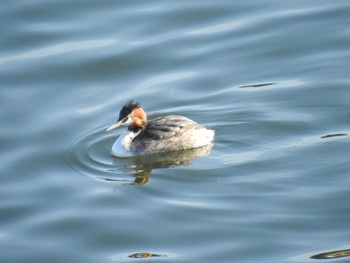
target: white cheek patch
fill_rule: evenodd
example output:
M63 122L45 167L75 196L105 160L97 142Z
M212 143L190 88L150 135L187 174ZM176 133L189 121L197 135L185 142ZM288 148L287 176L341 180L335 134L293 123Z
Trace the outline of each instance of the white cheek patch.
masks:
M127 117L127 120L126 121L122 123L122 126L130 126L133 122L131 114L130 113Z

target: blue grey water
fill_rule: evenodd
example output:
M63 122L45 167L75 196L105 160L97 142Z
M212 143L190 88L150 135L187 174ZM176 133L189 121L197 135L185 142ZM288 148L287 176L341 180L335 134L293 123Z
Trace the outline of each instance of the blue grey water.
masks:
M0 262L223 262L318 262L319 254L341 250L329 262L347 262L350 248L350 35L350 3L346 1L242 1L218 0L178 1L95 1L39 0L17 1L6 0L1 2L0 75L0 142L1 154L0 177ZM204 152L190 151L158 156L121 160L110 156L111 146L122 130L105 133L106 127L114 122L122 105L132 99L139 101L151 118L171 114L184 115L216 131L215 144Z

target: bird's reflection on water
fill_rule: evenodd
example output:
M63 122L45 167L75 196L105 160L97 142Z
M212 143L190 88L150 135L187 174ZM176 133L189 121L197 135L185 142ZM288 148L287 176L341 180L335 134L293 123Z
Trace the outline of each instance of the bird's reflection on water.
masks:
M188 150L169 152L135 157L122 159L118 158L113 158L113 166L123 166L129 173L132 178L129 180L123 180L122 185L142 185L146 184L149 180L149 176L154 169L167 168L177 166L184 166L189 165L195 158L200 157L207 156L211 151L213 144L211 144L202 147ZM121 182L121 180L116 178L103 178L108 181L112 181Z

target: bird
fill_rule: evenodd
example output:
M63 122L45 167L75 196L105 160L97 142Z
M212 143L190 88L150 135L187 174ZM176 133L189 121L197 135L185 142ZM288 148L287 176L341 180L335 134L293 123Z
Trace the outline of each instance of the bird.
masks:
M131 100L123 106L119 113L119 117L116 123L107 128L106 132L122 126L127 126L127 130L117 138L112 147L111 154L116 157L129 157L183 150L196 148L211 144L214 139L215 131L204 127L187 117L175 115L170 115L156 118L148 122L146 113L138 102Z

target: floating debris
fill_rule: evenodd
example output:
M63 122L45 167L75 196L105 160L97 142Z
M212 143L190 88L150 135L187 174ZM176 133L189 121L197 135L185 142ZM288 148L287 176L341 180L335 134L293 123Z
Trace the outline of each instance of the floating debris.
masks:
M319 254L311 256L310 258L315 259L331 259L345 257L349 257L350 255L350 249L345 249L347 250L341 250L329 252Z
M346 136L349 134L338 133L340 134L329 134L321 137L322 139L327 138L339 136Z
M247 85L241 86L238 88L255 88L267 86L274 85L278 83L262 83L261 84L257 84Z
M147 252L142 252L140 253L135 253L128 256L128 257L133 258L142 258L157 257L163 257L166 255L155 254Z

